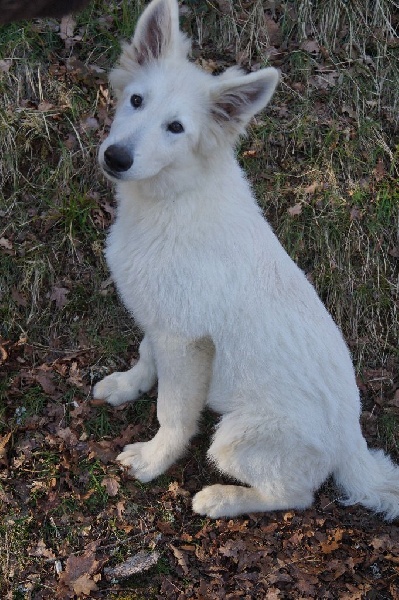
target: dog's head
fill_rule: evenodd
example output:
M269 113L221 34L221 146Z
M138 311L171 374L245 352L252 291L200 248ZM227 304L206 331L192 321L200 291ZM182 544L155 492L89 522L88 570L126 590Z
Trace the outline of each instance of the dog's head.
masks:
M201 156L210 155L215 150L220 151L220 146L233 145L238 135L242 134L252 116L266 106L273 93L278 81L278 71L272 67L247 75L235 68L228 69L223 75L215 77L201 70L186 59L191 44L179 29L178 5L176 0L153 0L140 17L131 43L125 45L118 66L111 72L110 80L118 99L116 112L109 136L100 147L99 156L100 166L110 179L124 181L150 179L166 169L177 169L183 174Z

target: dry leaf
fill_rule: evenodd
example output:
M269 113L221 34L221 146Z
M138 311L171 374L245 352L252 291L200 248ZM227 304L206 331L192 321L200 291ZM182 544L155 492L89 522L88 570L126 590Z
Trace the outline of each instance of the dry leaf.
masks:
M0 345L0 364L5 362L8 358L8 353L4 346L2 345Z
M224 556L238 559L240 554L245 552L246 548L244 541L240 540L228 540L224 545L220 546L219 551Z
M78 439L76 435L70 428L71 427L67 427L65 428L58 428L56 432L56 435L64 441L67 446L71 447L75 447L78 443Z
M84 574L75 580L72 584L73 591L77 594L83 594L89 596L92 591L97 591L98 587L92 578L88 574Z
M187 559L186 554L176 547L174 545L170 544L170 548L171 548L174 555L183 571L183 572L186 576L189 572L189 568Z
M69 292L68 288L54 286L51 292L50 299L50 301L55 301L56 307L59 309L63 308L66 304L67 303L67 299L66 297Z
M8 432L5 436L0 436L0 459L4 457L6 454L6 446L10 439L12 435L12 432Z
M0 60L0 72L8 72L10 69L12 62L11 60Z
M99 570L100 564L95 558L95 549L100 542L96 541L88 545L83 555L79 556L71 555L67 560L65 570L60 575L60 582L69 588L77 594L81 593L85 595L89 595L91 591L97 590L97 586L93 580L92 576Z
M210 59L200 58L198 61L201 67L201 68L210 73L214 72L218 69L218 65L217 64L214 60Z
M326 542L321 542L321 547L322 551L324 554L328 554L332 552L340 547L340 543L342 540L343 535L344 531L341 529L336 529L332 537L333 538Z
M45 393L49 395L53 395L56 391L56 387L53 382L53 377L52 373L44 370L39 369L34 376L34 380L39 383Z
M305 51L311 53L317 53L320 51L320 47L317 41L316 40L306 39L300 46L300 48Z
M280 46L282 39L282 33L279 25L271 16L266 13L265 16L265 26L267 33L270 45L275 46Z
M48 111L54 108L54 105L49 102L45 101L43 101L39 103L37 108L38 108L39 111L44 112Z
M107 494L112 497L116 496L118 493L120 485L118 481L115 479L111 477L107 477L102 480L101 485L105 487L106 489Z
M257 156L257 151L255 150L250 150L252 149L243 152L243 157L252 158Z
M308 194L313 194L320 186L318 182L314 182L305 188L304 189L303 191Z
M302 203L298 203L293 206L288 208L287 211L291 216L296 216L301 214L302 212Z
M321 543L321 549L324 554L328 554L334 551L339 548L339 544L335 541L334 540L332 541Z
M386 175L386 172L383 161L382 159L378 159L377 164L374 170L373 171L376 180L379 181L383 179Z
M10 250L13 248L12 242L6 238L2 237L0 239L0 247Z
M394 396L388 403L389 406L393 406L399 408L399 387L396 391Z
M326 90L337 85L337 81L339 77L339 72L335 71L331 71L329 72L323 72L316 74L316 76L310 78L309 83L318 89Z
M70 150L72 150L76 147L78 142L77 139L76 135L72 133L68 133L68 134L65 140L64 141L65 146Z
M13 287L11 291L11 295L12 299L16 302L17 305L25 307L28 305L28 301L26 297L22 294L19 292L17 288Z
M72 15L67 15L61 18L59 35L62 40L67 40L73 38L75 26L76 26L76 22Z
M350 219L351 221L355 220L359 220L362 216L362 211L357 207L355 206L351 208L350 215Z
M95 457L100 459L102 463L107 464L115 459L116 454L114 443L108 440L101 440L98 442L90 439L89 444L90 451L89 458Z
M99 124L98 120L94 117L87 117L87 118L81 121L81 129L84 131L94 131L98 129L99 128Z
M77 387L81 388L85 385L82 379L82 374L79 368L78 369L78 364L75 360L71 365L69 372L69 376L67 380L71 385L75 385Z
M35 549L30 551L29 554L31 556L42 557L48 559L55 560L56 558L55 554L51 550L47 548L43 539L40 539L37 544L36 548Z
M187 497L191 495L189 491L184 489L179 486L178 481L177 483L176 481L169 484L168 490L173 493L173 494L175 498L179 496Z

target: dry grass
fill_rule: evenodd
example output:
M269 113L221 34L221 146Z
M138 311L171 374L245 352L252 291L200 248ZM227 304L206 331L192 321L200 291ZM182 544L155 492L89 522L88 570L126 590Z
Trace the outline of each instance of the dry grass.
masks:
M323 74L331 78L331 71L336 70L339 85L334 90L334 103L340 103L355 112L359 122L366 117L382 113L397 127L399 118L397 86L399 80L397 3L392 0L381 0L371 3L366 0L359 0L349 3L338 0L327 2L315 2L304 0L293 3L277 1L269 2L258 0L247 3L235 0L216 0L208 3L209 10L205 10L205 3L201 4L197 16L200 45L206 46L210 38L222 54L228 50L234 54L237 61L245 63L266 62L278 63L279 57L275 49L282 46L293 54L303 54L303 49L312 48L311 56L300 56L306 63L296 68L309 78L318 68L321 62L314 53L316 43L320 47L323 57L329 61L329 68Z

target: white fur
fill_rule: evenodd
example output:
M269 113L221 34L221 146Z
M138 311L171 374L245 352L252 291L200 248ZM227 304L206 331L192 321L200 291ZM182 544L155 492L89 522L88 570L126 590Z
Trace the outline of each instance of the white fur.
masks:
M208 453L211 460L222 471L248 486L209 486L195 495L193 510L211 517L234 516L244 512L309 507L315 491L331 473L351 503L359 502L389 519L399 516L399 470L383 452L369 452L359 426L360 403L351 360L342 336L302 272L290 259L263 218L231 149L254 113L264 108L273 93L279 76L274 68L246 75L233 68L220 77L210 76L185 59L188 46L178 28L177 0L154 0L143 13L131 44L125 48L119 65L110 76L120 98L110 135L101 146L98 159L116 185L118 202L117 218L109 234L106 257L124 303L145 332L138 364L126 373L114 373L95 386L94 396L115 405L134 399L159 379L158 409L159 431L151 441L127 446L118 458L140 481L148 481L165 471L184 451L196 431L199 414L206 403L222 415ZM105 164L104 152L113 145L124 148L134 159L128 170L114 173ZM184 125L183 133L171 133L166 127L175 120ZM135 110L129 100L134 93L143 96L143 105Z

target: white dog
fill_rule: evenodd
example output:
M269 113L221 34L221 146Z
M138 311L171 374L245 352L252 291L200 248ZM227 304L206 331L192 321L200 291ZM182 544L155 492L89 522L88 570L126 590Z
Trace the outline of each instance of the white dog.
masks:
M109 234L106 257L121 297L144 332L139 361L129 372L111 374L94 387L94 396L115 406L135 399L159 380L158 405L159 430L151 441L127 445L117 459L144 483L158 476L183 454L192 436L196 433L199 416L205 403L222 415L208 453L211 461L222 471L245 485L211 485L194 495L193 511L216 518L250 512L310 507L315 491L331 473L344 492L347 504L360 503L392 520L399 515L399 470L382 451L369 451L359 425L360 402L351 360L343 338L302 271L292 262L261 215L249 185L235 159L233 146L253 115L266 106L278 83L278 72L270 67L248 75L233 67L217 78L199 69L186 59L190 44L179 30L177 0L153 0L140 17L131 45L125 45L119 64L109 77L119 100L110 134L100 148L99 161L106 175L117 184L118 214Z

